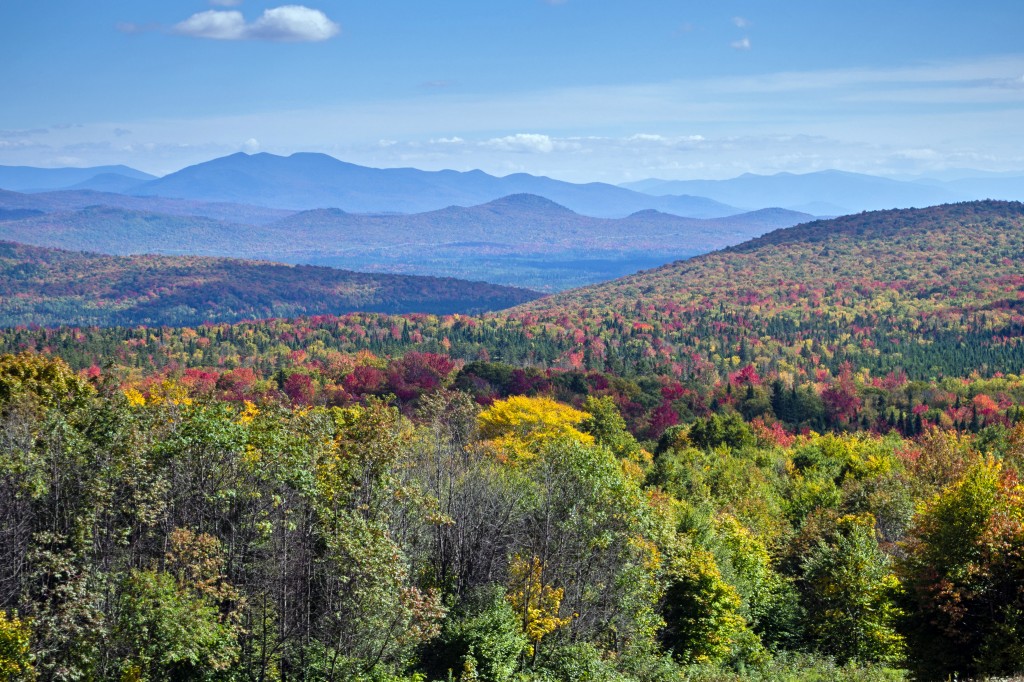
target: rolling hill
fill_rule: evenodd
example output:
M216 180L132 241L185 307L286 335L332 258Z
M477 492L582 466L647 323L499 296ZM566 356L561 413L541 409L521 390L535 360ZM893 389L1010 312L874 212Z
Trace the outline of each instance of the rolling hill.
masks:
M928 381L945 377L990 376L1024 371L1024 203L987 201L860 214L781 229L742 244L611 281L561 293L479 318L403 318L364 316L344 320L295 322L329 347L393 352L416 349L473 359L483 354L516 365L608 372L621 377L658 376L709 391L744 366L792 384L814 384L819 390L847 368L867 372L867 382L892 374ZM173 342L148 345L149 356L177 352ZM418 340L401 341L388 336L397 323ZM257 326L266 333L266 345L282 342L280 329ZM234 345L223 352L238 353Z
M917 378L1024 371L1024 203L983 201L908 210L881 211L807 223L774 232L733 247L609 282L563 293L509 311L509 324L558 324L568 331L558 350L563 354L586 350L595 339L603 339L602 361L693 377L708 367L724 370L752 361L760 371L788 371L813 377L814 368L824 365L836 373L844 362L883 373L900 369Z
M42 213L70 212L88 208L103 207L164 214L172 216L195 216L244 224L259 225L275 221L292 214L292 211L250 205L196 201L155 197L137 197L114 192L85 189L73 190L61 190L32 193L15 192L0 189L0 208L11 209L27 209Z
M526 290L452 279L359 273L312 266L293 266L253 261L191 257L146 256L116 257L35 247L0 241L0 326L29 325L176 325L270 317L343 313L352 311L466 313L500 309L536 298L539 294Z

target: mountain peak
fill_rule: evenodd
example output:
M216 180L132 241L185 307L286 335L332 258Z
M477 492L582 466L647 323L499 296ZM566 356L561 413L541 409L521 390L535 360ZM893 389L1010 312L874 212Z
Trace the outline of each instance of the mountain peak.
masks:
M503 209L534 210L554 211L574 214L574 212L562 205L539 195L528 193L516 193L485 203L482 207L499 210Z

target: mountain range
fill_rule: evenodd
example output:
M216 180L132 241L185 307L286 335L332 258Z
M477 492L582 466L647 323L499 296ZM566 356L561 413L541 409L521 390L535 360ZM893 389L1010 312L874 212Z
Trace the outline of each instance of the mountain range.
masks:
M958 201L986 199L1024 200L1024 173L988 173L966 169L937 172L932 176L890 178L833 170L802 174L744 175L726 180L642 180L615 186L604 183L577 184L522 173L498 177L479 171L425 171L412 168L371 168L344 162L324 154L298 153L287 156L239 153L193 165L159 178L125 166L50 169L27 167L0 166L0 188L17 191L80 190L208 203L258 206L269 209L300 210L335 208L358 213L418 213L454 206L473 206L513 194L526 193L545 197L584 215L599 217L623 217L648 208L686 217L722 217L760 208L781 207L817 215L839 215L862 211L925 206Z
M622 217L641 210L654 209L682 216L708 218L723 217L744 211L706 198L689 196L654 197L606 183L577 184L522 173L498 177L479 171L425 171L413 168L378 169L351 164L320 153L297 153L286 157L265 153L252 154L239 153L190 166L160 178L121 166L74 169L46 169L22 167L0 167L0 188L18 191L42 191L55 189L86 190L207 202L242 204L281 209L302 210L333 207L356 213L414 213L440 209L452 205L476 205L516 193L538 194L587 216Z
M1024 370L1024 297L1024 203L986 201L856 214L777 230L734 246L609 281L536 299L536 294L448 280L396 277L393 289L420 291L420 301L475 293L491 300L485 307L497 308L499 302L521 304L484 318L392 317L364 316L332 323L332 342L351 352L358 349L403 348L447 353L470 360L486 354L507 363L605 371L622 377L661 375L675 381L708 383L746 368L752 386L763 376L776 376L786 386L836 380L851 368L865 368L872 381L939 380L949 376L1018 374ZM102 313L103 324L117 323L122 308L154 324L187 316L228 319L233 315L295 314L302 306L288 296L304 297L307 312L347 291L346 303L361 308L361 293L377 285L332 284L352 275L332 270L183 257L98 257L7 245L0 253L4 285L0 297L7 324L42 319L73 324ZM320 323L307 318L280 326L286 332ZM403 310L402 296L390 295L393 307L365 309Z
M58 189L101 189L105 191L122 191L152 180L156 180L156 176L122 165L79 168L68 167L60 168L41 168L25 166L0 166L0 188L13 191L42 191Z
M812 216L774 208L720 219L693 219L647 210L617 220L583 216L540 196L519 194L471 207L454 206L419 214L358 214L335 209L288 212L242 205L201 203L189 200L132 197L83 191L30 194L0 192L0 239L46 247L93 251L117 255L149 253L239 257L377 271L477 279L552 291L613 278L640 269L736 243L777 228L809 220Z
M972 177L949 180L931 180L924 178L913 181L897 180L856 173L828 170L804 174L781 173L772 175L745 174L728 180L663 180L651 179L623 184L627 188L654 195L695 194L740 207L779 206L819 215L842 215L864 211L929 206L967 200L989 199L1024 200L1024 175Z
M605 183L576 184L525 174L496 177L478 170L463 172L449 170L425 171L412 168L375 169L344 162L324 154L298 153L285 157L262 153L252 155L239 153L192 166L133 188L131 194L242 203L293 209L335 208L362 213L389 212L415 213L439 209L452 205L477 205L512 194L527 193L543 196L582 214L599 217L623 217L639 210L654 209L690 217L721 217L741 212L734 208L706 198L689 196L653 197Z
M734 244L823 215L845 215L860 211L941 204L988 196L1024 199L1024 175L951 172L936 177L893 179L839 171L765 176L749 174L728 180L673 181L648 179L622 187L602 183L576 184L525 174L496 177L480 171L425 171L412 168L375 169L347 163L324 154L299 153L288 156L239 153L190 166L160 178L123 166L48 169L0 166L0 186L31 191L0 190L0 239L47 247L95 251L115 255L150 253L248 258L370 271L465 278L552 292L599 282Z

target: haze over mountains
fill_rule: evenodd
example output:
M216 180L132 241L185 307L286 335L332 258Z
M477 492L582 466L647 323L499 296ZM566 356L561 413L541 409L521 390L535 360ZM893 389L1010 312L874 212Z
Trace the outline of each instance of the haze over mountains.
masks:
M527 193L543 196L582 214L599 217L623 217L638 210L655 209L690 217L721 217L739 212L732 207L699 197L676 196L655 198L605 183L576 184L524 174L515 174L500 178L478 171L424 171L412 168L374 169L343 162L324 154L300 153L285 157L264 153L250 155L239 153L189 167L134 188L131 192L137 195L185 198L209 201L228 201L302 210L333 207L352 212L424 212L452 205L477 205L512 194Z
M321 153L298 153L287 156L239 153L190 166L160 178L123 166L52 169L0 166L0 188L14 191L83 190L206 202L244 204L290 210L333 208L360 213L419 213L448 207L478 205L512 194L537 194L583 215L598 217L623 217L647 208L686 217L722 217L760 208L779 207L820 215L826 215L984 199L1024 200L1024 173L983 173L967 169L907 180L831 170L803 174L745 175L726 180L643 180L616 186L604 183L577 184L522 173L498 177L479 171L425 171L412 168L370 168L341 161Z
M0 239L46 247L93 251L118 255L149 253L242 257L385 272L457 277L552 291L608 279L745 240L776 228L809 220L812 216L772 208L718 219L685 218L648 209L620 219L595 218L579 214L538 195L511 195L472 208L455 206L419 214L359 214L333 209L287 212L233 204L202 204L195 201L141 198L91 192L73 191L35 194L0 192Z
M837 171L804 174L748 175L721 181L641 181L622 187L602 183L576 184L525 174L496 177L480 171L425 171L412 168L374 169L347 163L323 154L299 153L288 156L240 153L190 166L160 179L124 166L48 169L0 166L0 239L46 247L95 251L115 255L148 253L252 258L371 271L455 277L554 291L606 280L734 244L821 215L837 215L869 210L932 205L985 197L1024 198L1024 175L962 173L935 179L898 180Z
M155 179L157 177L123 165L81 168L41 168L25 166L0 166L0 188L15 191L38 191L79 188L100 189L96 185L106 184L110 186L117 184L127 188Z
M727 180L663 180L651 179L623 184L627 188L655 195L692 194L711 198L731 205L750 208L768 206L778 206L819 215L843 215L862 211L929 206L960 201L987 199L1024 200L1024 174L938 180L920 179L913 181L902 181L862 174L828 170L804 174L781 173L773 175L746 174Z

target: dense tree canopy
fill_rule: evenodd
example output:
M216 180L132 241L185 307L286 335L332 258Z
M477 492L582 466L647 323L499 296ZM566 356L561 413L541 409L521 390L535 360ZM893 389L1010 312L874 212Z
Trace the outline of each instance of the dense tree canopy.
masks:
M987 203L848 217L772 235L759 242L496 317L358 314L175 328L15 328L2 332L0 363L0 518L0 634L0 674L12 679L437 680L946 679L1022 673L1024 423L1019 268L1024 226L1020 205Z

